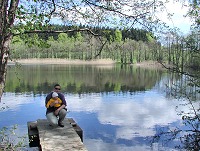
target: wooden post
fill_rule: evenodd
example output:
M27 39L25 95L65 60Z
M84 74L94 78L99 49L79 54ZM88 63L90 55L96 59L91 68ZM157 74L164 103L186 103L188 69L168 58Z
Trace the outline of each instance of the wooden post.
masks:
M37 126L37 121L29 121L31 122L27 122L28 130L29 144L30 147L39 147L40 143L39 142L39 136Z

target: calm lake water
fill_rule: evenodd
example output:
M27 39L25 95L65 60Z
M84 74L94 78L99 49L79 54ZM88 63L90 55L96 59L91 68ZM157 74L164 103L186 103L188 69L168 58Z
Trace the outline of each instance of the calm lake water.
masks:
M27 137L27 122L45 118L45 110L44 101L47 94L51 91L54 84L59 83L62 87L62 91L65 95L67 102L69 111L66 117L72 117L83 130L83 141L86 147L90 151L117 151L174 150L174 146L179 143L177 140L166 143L155 143L151 144L152 137L158 133L159 129L165 129L169 127L175 127L181 124L181 117L177 115L177 106L181 105L178 100L169 95L168 90L166 86L170 85L180 79L180 77L172 75L166 72L153 69L144 69L131 66L116 66L66 65L24 65L17 67L11 64L8 69L8 73L5 92L0 103L1 108L6 108L0 111L0 128L5 127L11 127L17 123L16 135ZM189 110L187 106L180 106L178 110ZM28 145L28 138L26 138L26 145Z

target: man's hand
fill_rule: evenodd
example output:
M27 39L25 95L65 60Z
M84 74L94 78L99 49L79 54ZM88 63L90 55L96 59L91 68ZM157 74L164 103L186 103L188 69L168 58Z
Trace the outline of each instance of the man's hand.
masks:
M54 113L55 116L57 116L59 112L58 108Z

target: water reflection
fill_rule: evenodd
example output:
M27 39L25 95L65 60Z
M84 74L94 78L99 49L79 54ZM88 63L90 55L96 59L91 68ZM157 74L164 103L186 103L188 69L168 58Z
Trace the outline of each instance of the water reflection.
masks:
M107 68L101 68L90 66L69 66L24 66L18 71L18 76L20 83L12 71L16 68L10 67L8 74L6 92L3 96L1 104L10 107L0 112L0 127L6 126L11 127L14 123L19 125L21 134L27 134L26 125L27 121L34 121L41 118L45 118L44 100L46 95L52 88L53 83L60 83L67 100L69 112L67 116L75 119L83 130L84 134L84 143L89 151L100 151L104 150L106 151L115 150L119 151L130 150L138 151L145 150L172 150L177 141L167 145L156 143L151 146L149 138L157 134L159 128L176 127L180 122L180 118L174 108L180 104L178 100L171 98L167 98L163 92L166 83L170 77L164 72L153 70L129 68L121 68L117 67ZM189 111L188 106L180 106L181 110ZM57 74L53 74L55 70Z
M70 104L71 108L74 112L82 112L83 115L78 115L78 120L83 126L87 133L85 137L93 138L93 141L97 139L99 142L110 143L110 148L113 144L113 150L115 147L115 145L120 144L125 148L129 149L131 148L135 150L136 148L140 149L143 148L150 149L149 136L153 136L157 133L156 128L158 126L166 126L171 125L176 126L175 124L179 121L180 117L176 113L174 109L179 103L178 101L174 100L166 100L163 96L156 92L146 92L134 95L126 94L126 97L122 94L113 94L108 97L101 96L103 97L94 100L87 97L81 101L79 97L72 99L75 104ZM186 106L182 109L189 110ZM91 144L87 146L92 147ZM86 99L88 101L83 101ZM86 142L88 141L86 138Z
M10 66L8 69L8 73L6 87L6 92L14 92L18 93L25 92L33 92L34 94L38 94L42 92L47 93L52 89L52 85L56 82L61 84L63 91L71 93L76 93L83 94L81 93L102 92L121 92L119 91L125 92L130 91L128 92L144 91L150 89L154 86L156 82L160 80L162 75L167 74L162 71L156 70L150 70L139 68L135 68L131 66L124 68L118 66L114 66L109 68L96 66L85 65L81 66L73 65L53 65L49 66L43 65L26 65L19 68L14 67L16 66Z

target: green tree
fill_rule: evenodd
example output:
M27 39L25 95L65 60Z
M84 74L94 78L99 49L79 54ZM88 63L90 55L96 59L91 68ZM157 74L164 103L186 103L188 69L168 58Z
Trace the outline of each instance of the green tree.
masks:
M115 32L115 41L120 43L122 40L122 32L118 29L116 29Z
M151 33L146 33L146 35L148 42L154 42L155 40L152 35Z
M58 36L58 41L62 43L65 43L68 39L68 35L65 33L60 33Z
M76 41L78 41L82 42L83 40L83 36L82 38L81 32L77 32L75 36Z

